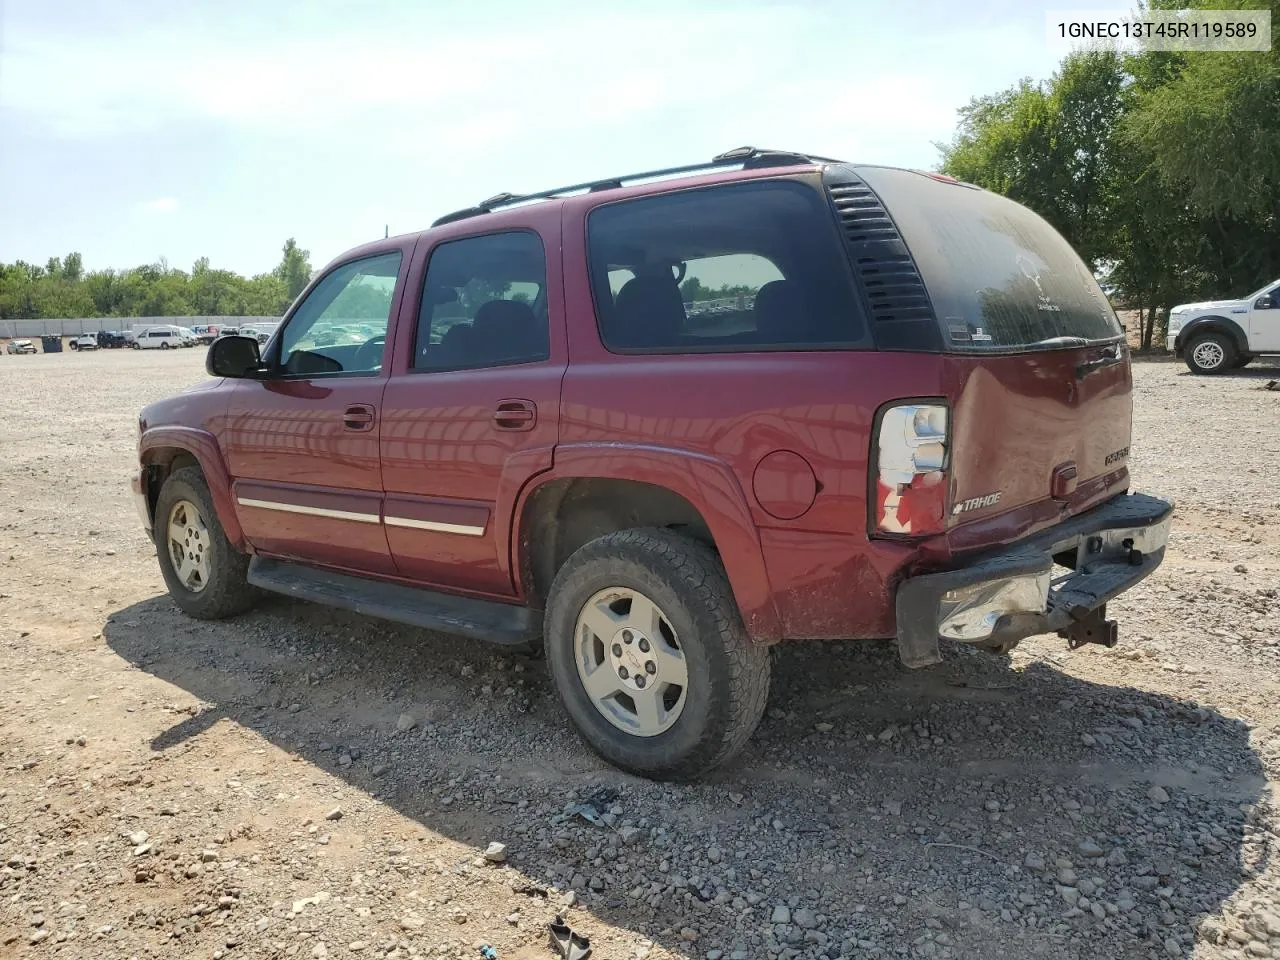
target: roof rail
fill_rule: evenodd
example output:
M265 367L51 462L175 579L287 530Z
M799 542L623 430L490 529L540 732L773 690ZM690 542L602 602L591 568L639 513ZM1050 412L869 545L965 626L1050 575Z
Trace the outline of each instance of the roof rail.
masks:
M584 182L529 194L518 195L507 192L500 193L474 206L443 215L431 224L435 227L491 212L498 209L530 201L554 198L569 194L621 188L626 183L735 166L747 169L815 163L839 163L843 161L791 151L741 147L717 155L708 162L673 167Z

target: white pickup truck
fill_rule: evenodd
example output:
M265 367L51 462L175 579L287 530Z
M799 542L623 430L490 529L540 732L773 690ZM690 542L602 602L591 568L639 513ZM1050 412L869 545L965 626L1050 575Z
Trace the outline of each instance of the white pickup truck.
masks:
M1280 356L1280 280L1276 280L1242 299L1178 305L1169 314L1167 348L1184 359L1191 372L1199 374L1215 374L1242 367L1261 355Z

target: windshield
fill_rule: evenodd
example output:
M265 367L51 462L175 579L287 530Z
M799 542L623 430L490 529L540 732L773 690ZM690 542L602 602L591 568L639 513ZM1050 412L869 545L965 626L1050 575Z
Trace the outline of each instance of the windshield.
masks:
M1051 349L1118 339L1124 335L1112 308L1092 274L1070 245L1044 220L1026 207L991 192L936 180L914 172L887 168L859 168L858 172L883 200L919 269L949 350L968 352Z

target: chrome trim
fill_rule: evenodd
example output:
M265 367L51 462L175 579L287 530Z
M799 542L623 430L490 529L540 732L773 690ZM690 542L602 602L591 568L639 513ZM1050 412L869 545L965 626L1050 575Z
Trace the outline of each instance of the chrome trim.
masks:
M254 507L282 512L367 523L379 523L379 518L378 514L361 513L313 507L281 502L247 498L237 497L237 503L244 506Z
M417 529L470 536L483 536L486 527L463 524L458 524L390 516L384 518L385 525L406 528Z

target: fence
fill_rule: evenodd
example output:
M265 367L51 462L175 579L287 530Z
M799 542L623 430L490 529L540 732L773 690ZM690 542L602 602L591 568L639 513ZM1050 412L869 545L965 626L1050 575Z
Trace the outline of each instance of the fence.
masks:
M121 317L0 320L0 338L32 338L49 335L64 336L74 336L106 330L115 331L129 331L137 324L155 325L175 325L184 327L205 326L238 326L251 323L279 323L280 317L250 316L175 316L171 317Z

